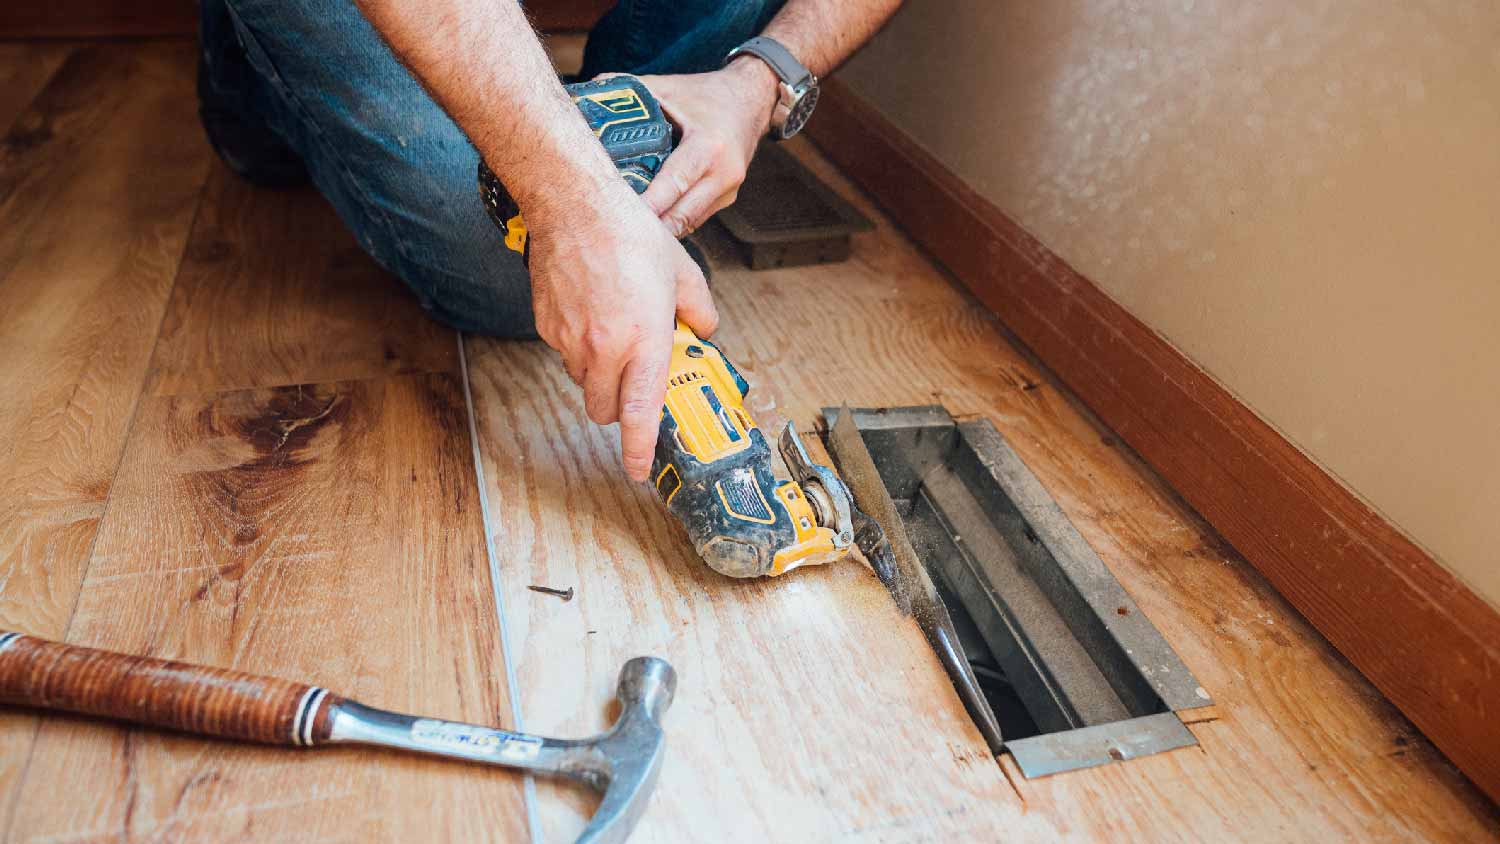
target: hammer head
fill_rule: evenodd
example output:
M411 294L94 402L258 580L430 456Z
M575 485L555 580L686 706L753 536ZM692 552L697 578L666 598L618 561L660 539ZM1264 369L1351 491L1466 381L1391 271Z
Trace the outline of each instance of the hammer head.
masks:
M666 661L652 657L637 657L628 661L621 669L617 692L622 711L612 728L591 743L600 763L592 783L603 790L603 798L592 819L577 840L578 844L619 844L629 836L647 805L657 779L666 741L659 720L673 700L676 682L675 671Z

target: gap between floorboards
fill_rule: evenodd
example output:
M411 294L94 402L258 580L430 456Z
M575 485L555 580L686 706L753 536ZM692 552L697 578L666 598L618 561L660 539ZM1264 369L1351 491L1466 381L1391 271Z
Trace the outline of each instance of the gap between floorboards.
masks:
M477 485L485 552L487 559L497 624L500 633L511 720L514 731L525 731L520 699L508 629L506 623L498 557L493 542L494 533L486 488L482 456L477 427L477 417L472 396L464 333L456 330L455 335L457 345L462 388L469 434L475 481ZM540 826L537 808L537 795L534 775L524 774L523 794L527 815L527 827L533 844L545 844L540 837Z

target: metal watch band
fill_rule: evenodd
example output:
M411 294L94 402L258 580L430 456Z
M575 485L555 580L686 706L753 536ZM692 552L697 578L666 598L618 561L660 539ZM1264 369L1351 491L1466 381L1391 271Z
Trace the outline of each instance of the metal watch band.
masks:
M750 39L734 49L726 57L726 63L744 52L754 55L765 61L785 84L795 87L811 77L811 72L795 58L790 51L774 39L764 36L758 36Z

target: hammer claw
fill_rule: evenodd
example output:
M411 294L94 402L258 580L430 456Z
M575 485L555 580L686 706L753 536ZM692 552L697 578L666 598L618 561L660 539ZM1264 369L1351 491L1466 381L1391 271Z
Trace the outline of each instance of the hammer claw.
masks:
M583 783L603 794L599 807L578 840L579 844L617 844L627 839L646 807L657 780L665 741L660 722L675 693L675 671L663 659L637 656L623 665L616 690L621 712L611 729L588 739L555 739L462 723L416 717L374 709L348 700L333 704L330 743L355 743L391 747L569 778Z

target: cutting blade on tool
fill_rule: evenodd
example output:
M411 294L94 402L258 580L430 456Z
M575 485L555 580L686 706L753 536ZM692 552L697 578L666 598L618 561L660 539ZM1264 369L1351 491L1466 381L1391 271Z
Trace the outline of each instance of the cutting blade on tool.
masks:
M844 407L829 430L828 447L842 474L841 483L851 496L851 511L856 514L855 541L902 611L916 619L991 752L998 755L1003 747L1003 736L997 720L966 657L946 605L942 601L927 570L910 544L898 509L886 489L849 409Z

